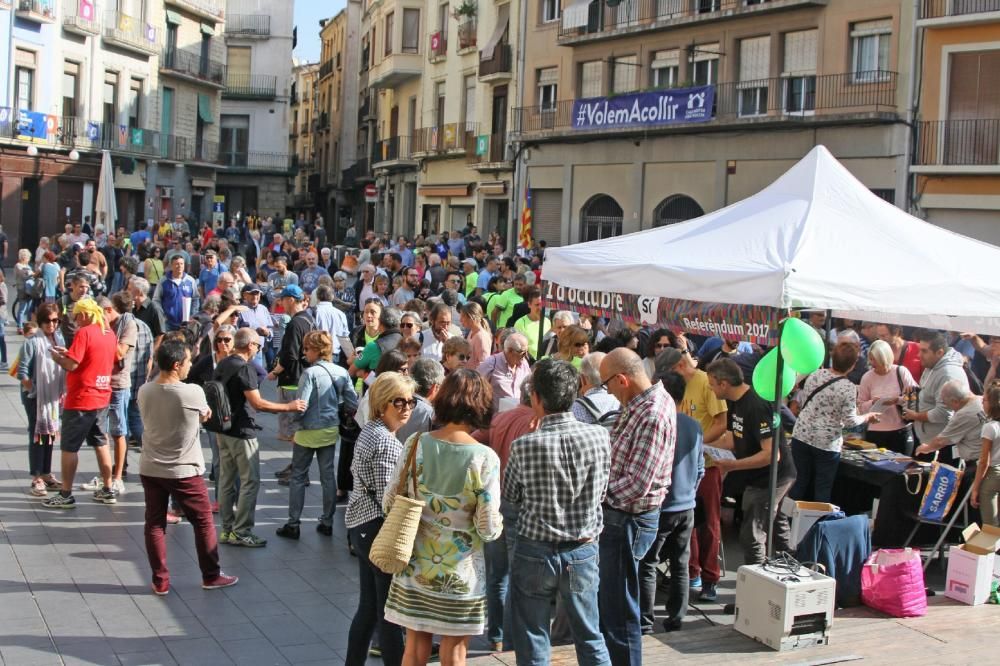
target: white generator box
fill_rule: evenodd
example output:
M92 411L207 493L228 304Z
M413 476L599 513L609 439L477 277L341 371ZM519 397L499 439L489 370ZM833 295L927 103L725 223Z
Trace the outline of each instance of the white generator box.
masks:
M832 623L835 605L835 579L802 567L792 569L780 564L742 565L737 572L736 603L734 628L741 633L771 648L781 651L828 644L828 633Z

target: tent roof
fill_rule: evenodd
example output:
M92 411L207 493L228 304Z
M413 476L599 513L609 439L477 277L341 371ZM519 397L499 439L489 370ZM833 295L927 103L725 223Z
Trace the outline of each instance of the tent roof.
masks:
M544 279L575 288L718 303L829 309L842 317L945 329L1000 334L1000 285L993 270L1000 265L1000 248L949 231L915 218L873 194L822 146L818 146L759 194L694 220L603 240L546 250Z

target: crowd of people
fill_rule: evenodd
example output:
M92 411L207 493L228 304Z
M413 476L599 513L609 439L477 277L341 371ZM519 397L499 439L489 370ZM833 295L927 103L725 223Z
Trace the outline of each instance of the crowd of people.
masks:
M778 497L828 501L846 429L867 427L867 438L903 453L947 453L952 446L974 469L974 502L994 525L997 519L1000 389L994 384L1000 341L918 330L913 342L895 327L841 320L826 328L823 313L805 314L830 343L830 366L802 379L783 424L747 381L764 350L745 342L693 336L561 311L545 316L539 287L544 246L509 253L500 237L481 238L474 226L435 237L390 238L367 232L350 253L336 259L321 222L251 216L194 231L182 216L130 234L78 225L17 254L13 316L26 339L15 368L28 421L30 491L49 509L73 509L78 452L86 442L96 453L99 475L81 486L98 502L114 505L126 490L129 448L139 449L139 479L145 496L145 537L155 594L170 593L164 530L186 518L194 528L204 588L237 584L220 569L218 545L265 548L254 517L261 481L258 413L278 414L278 440L288 443L288 464L277 476L288 489L288 517L275 536L299 540L312 461L316 458L323 502L315 527L320 539L332 537L339 504L359 570L359 604L350 629L349 664L363 664L371 650L389 664L425 664L435 648L445 664L464 663L469 637L484 633L493 649L514 649L519 663L546 663L551 643L572 639L581 664L641 664L641 635L653 632L658 563L670 562L663 630L681 630L691 594L708 603L718 598L722 496L740 497L740 542L747 564L765 560L767 532L774 531L778 551L787 549L788 519L767 501L771 449L779 445ZM391 576L370 560L372 545L397 495L426 502L409 566ZM56 440L60 445L59 479L51 463ZM211 448L211 466L204 463L203 438ZM271 383L276 400L261 395ZM413 468L415 483L400 482Z

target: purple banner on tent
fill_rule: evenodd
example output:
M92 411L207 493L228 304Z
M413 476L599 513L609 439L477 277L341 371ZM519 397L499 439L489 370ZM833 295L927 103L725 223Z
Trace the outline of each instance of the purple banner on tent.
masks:
M653 327L664 327L672 330L710 337L717 336L727 340L751 342L765 346L774 346L778 340L778 327L783 311L777 308L761 306L719 304L658 297L576 289L551 282L543 282L542 289L543 304L546 308L571 310L580 314L598 316Z
M587 98L575 100L572 113L572 128L590 130L612 128L647 126L707 121L713 117L714 85L619 95L612 97Z

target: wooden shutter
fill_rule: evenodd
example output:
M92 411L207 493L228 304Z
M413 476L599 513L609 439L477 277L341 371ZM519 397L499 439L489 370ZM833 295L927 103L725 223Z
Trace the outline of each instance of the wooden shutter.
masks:
M764 36L755 38L743 39L740 43L740 50L739 81L755 81L768 78L770 67L769 57L770 53L770 36Z
M818 29L785 33L784 65L783 72L787 74L794 73L815 73L817 68L817 55Z
M238 77L249 77L251 70L251 47L243 47L229 46L227 52L227 67L229 75L235 75Z
M531 189L532 201L532 233L535 240L545 240L548 247L552 247L561 245L562 190Z
M990 119L1000 117L1000 50L979 52L957 53L951 55L949 83L949 107L948 118L955 120Z

